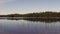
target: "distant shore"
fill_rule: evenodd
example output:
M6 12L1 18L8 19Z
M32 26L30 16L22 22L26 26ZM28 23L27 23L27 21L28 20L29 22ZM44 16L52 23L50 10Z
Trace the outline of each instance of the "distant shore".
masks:
M41 12L39 13L34 13L22 14L10 14L4 15L0 15L0 17L60 17L60 12Z
M60 21L60 11L59 13L57 12L43 12L39 13L35 13L23 14L12 14L4 15L0 15L0 19L5 18L4 17L7 19L13 19L16 20L14 19L18 20L21 19L34 21L49 21L47 22L56 21ZM1 18L1 17L2 17L2 18Z

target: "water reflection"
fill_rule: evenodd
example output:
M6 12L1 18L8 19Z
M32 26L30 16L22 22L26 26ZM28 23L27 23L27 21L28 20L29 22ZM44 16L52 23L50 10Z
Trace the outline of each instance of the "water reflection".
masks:
M20 19L16 21L16 19L1 19L0 22L0 34L60 34L60 22L52 22L48 23L50 22L45 22L35 21L31 20L33 21L27 20L20 20Z
M23 20L35 22L44 22L49 23L56 22L60 22L60 20L47 20L35 19L6 19L9 20L14 20L18 21L19 20Z
M52 19L54 18L51 19L47 18L49 19L45 18L30 18L18 17L0 17L0 19L12 20L17 20L15 21L20 20L25 20L30 21L41 22L45 22L49 23L56 22L60 22L60 19Z
M47 23L39 22L35 22L23 20L13 21L15 20L0 20L0 34L60 34L60 23L59 22L53 23Z

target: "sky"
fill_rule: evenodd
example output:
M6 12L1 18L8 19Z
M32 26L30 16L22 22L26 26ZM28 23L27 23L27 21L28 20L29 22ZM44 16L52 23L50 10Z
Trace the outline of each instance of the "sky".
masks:
M16 13L23 14L27 13L40 12L50 11L59 12L60 10L60 0L0 0L0 14L10 14L14 13L12 14Z

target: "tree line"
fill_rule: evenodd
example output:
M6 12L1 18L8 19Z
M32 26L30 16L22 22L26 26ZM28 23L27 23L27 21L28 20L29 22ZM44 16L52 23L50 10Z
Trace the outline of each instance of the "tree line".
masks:
M0 17L60 17L60 12L41 12L39 13L34 13L22 14L12 14L4 15L0 15Z

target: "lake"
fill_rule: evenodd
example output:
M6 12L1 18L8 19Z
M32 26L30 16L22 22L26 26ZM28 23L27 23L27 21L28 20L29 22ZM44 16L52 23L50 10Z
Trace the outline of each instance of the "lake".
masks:
M0 19L0 34L60 34L60 22L54 22L50 23L44 22L34 21L22 20L12 20Z

